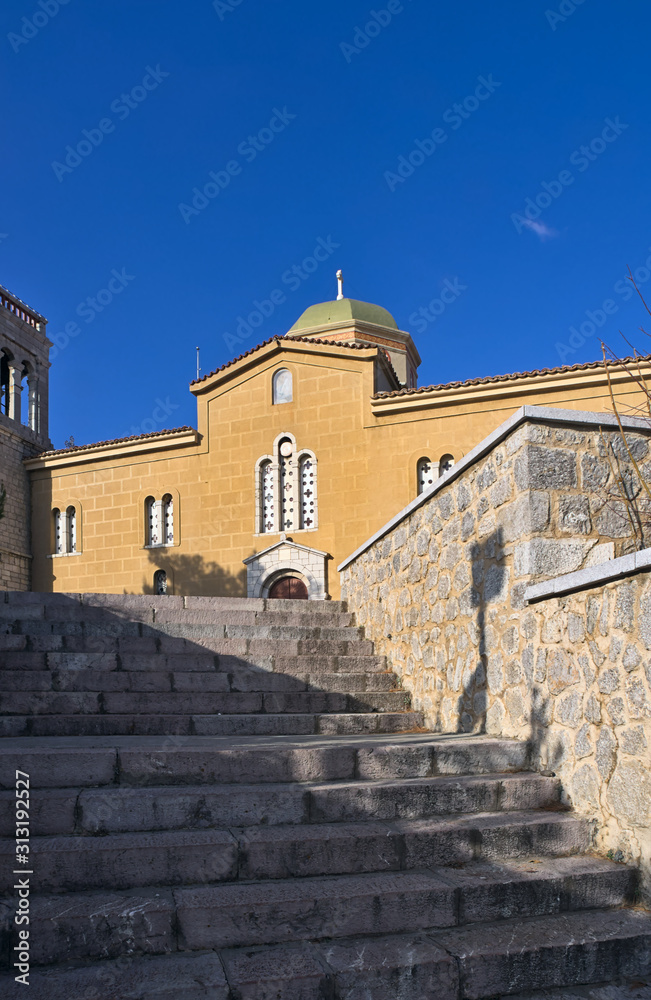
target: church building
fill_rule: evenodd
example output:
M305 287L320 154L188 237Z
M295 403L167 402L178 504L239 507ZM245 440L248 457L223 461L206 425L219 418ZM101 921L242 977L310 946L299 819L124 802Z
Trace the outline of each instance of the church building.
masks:
M336 566L524 403L590 411L611 411L607 374L601 362L418 386L419 351L409 332L401 330L384 307L343 297L341 274L337 299L309 307L292 326L189 385L197 404L196 425L51 451L47 428L49 348L44 317L0 287L0 487L7 491L0 527L0 588L59 592L158 593L323 599L340 597ZM623 412L641 402L641 394L627 372L615 364L609 371Z

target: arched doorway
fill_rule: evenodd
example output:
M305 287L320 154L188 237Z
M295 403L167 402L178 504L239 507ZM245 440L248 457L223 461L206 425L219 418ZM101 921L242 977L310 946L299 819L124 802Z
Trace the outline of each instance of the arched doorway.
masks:
M308 600L308 592L306 584L302 580L297 577L291 576L283 576L275 581L270 588L268 596L272 599L283 599L304 600Z

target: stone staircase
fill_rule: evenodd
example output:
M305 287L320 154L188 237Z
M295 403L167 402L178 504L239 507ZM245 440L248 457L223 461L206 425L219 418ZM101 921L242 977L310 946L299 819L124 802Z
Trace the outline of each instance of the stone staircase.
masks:
M422 719L342 604L202 598L0 594L0 837L1 996L54 1000L485 1000L496 997L635 998L636 980L651 973L651 918L635 907L636 879L633 869L591 855L588 823L563 807L558 779L531 771L527 743L481 736L435 736L422 730ZM30 774L30 986L27 994L12 974L15 901L15 770Z
M330 734L403 731L422 727L421 715L407 711L408 700L381 657L374 656L371 644L339 604L321 602L271 601L240 599L82 595L9 594L0 608L0 619L11 632L2 637L3 692L0 702L0 736L111 735L235 735Z

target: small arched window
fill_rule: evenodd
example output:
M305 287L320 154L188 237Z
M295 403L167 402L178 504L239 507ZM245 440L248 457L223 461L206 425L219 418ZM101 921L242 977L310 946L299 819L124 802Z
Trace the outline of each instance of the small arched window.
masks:
M451 470L455 463L453 455L449 454L444 454L441 458L439 464L439 477Z
M53 548L54 554L59 555L64 553L64 543L62 519L60 510L56 508L52 511L53 521L53 531L54 535L53 542Z
M174 545L174 518L173 499L170 494L166 494L162 499L163 540L164 545Z
M417 473L418 495L422 494L432 486L435 480L434 466L428 457L422 457L417 464Z
M67 518L66 531L67 539L66 551L69 553L76 553L77 549L77 518L75 506L69 506L66 511Z
M287 403L293 401L293 382L292 373L286 369L279 369L274 373L272 381L272 396L273 404Z
M167 575L164 570L157 570L154 575L154 593L157 595L164 595L168 593L168 584Z
M145 501L145 514L146 536L145 544L148 546L156 546L160 544L160 534L159 518L160 508L153 496L148 496Z
M274 486L273 467L270 459L261 463L259 471L260 479L260 529L261 533L269 533L275 531L275 509Z

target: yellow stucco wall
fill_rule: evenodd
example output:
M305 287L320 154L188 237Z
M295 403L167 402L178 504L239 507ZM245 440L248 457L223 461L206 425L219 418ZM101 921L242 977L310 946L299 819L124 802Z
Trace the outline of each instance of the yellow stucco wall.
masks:
M297 448L313 450L318 460L318 530L290 532L295 542L330 553L328 591L335 600L340 595L336 565L417 495L416 462L423 454L435 461L449 451L458 460L524 403L603 412L611 408L602 369L592 369L438 390L433 393L372 399L377 350L279 341L192 387L197 394L199 435L150 439L78 452L53 454L29 463L33 502L33 590L126 593L151 592L155 569L165 569L175 594L246 595L246 572L241 560L277 542L279 534L255 535L255 463L271 452L274 440L285 431L295 436ZM144 500L171 492L175 500L175 546L145 549ZM78 554L52 557L52 507L78 507ZM271 377L280 366L293 373L294 398L292 403L271 405ZM624 411L640 397L628 377L616 386Z

